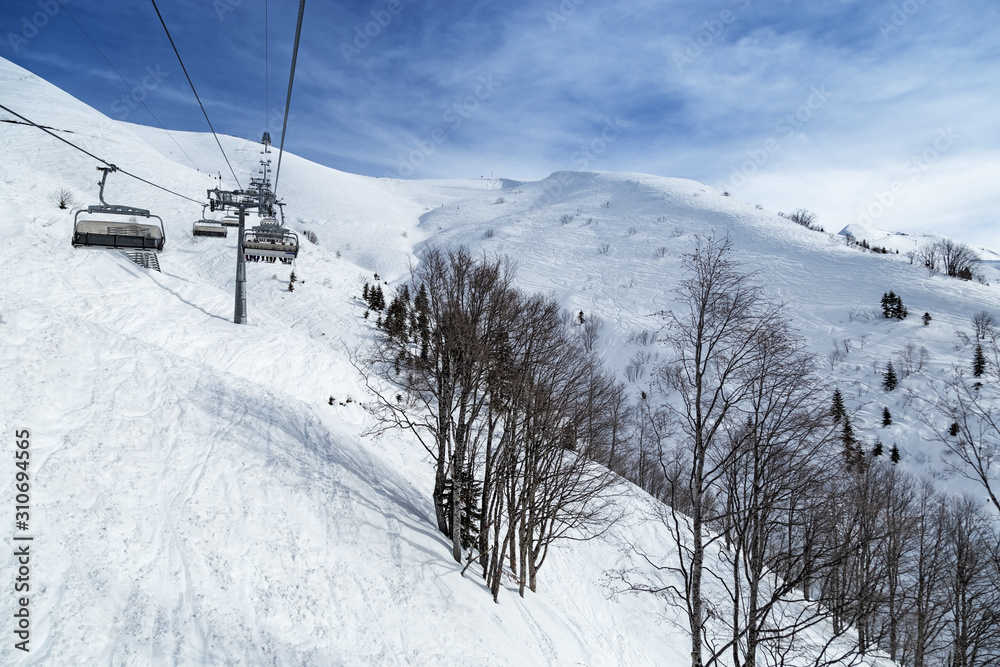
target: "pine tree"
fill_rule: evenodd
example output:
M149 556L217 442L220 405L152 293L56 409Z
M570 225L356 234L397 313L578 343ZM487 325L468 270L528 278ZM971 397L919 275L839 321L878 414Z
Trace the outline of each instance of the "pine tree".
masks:
M983 376L986 370L986 359L982 347L982 345L977 343L974 356L973 365L973 373L974 377L978 378Z
M886 366L886 371L883 380L882 388L886 391L893 391L898 385L898 379L892 363L890 360Z
M925 312L922 319L923 323L924 326L928 326L932 320L932 318L929 312Z
M883 444L880 439L877 438L874 445L872 452L872 456L883 456Z
M960 431L960 427L957 421L952 423L949 429L949 435L953 437L958 436Z
M414 316L411 319L411 325L410 338L415 341L419 341L420 345L420 359L427 360L429 352L430 334L430 304L427 290L425 285L421 284L414 300L413 309Z
M884 318L889 319L894 317L894 303L897 296L891 291L887 293L884 293L881 302L882 313Z
M844 456L849 468L852 467L857 455L857 450L856 445L857 441L850 421L845 414L841 437L844 449Z
M379 312L383 311L386 305L383 292L380 285L377 285L369 290L369 303L370 309Z
M362 296L363 300L367 303L369 302L369 286L368 282L365 282L363 288Z
M290 282L293 283L297 281L297 279L296 275L294 271L292 271L290 277Z
M894 465L895 464L898 463L901 459L900 451L899 451L898 447L895 443L890 450L890 459Z
M290 281L288 285L288 291L290 292L294 292L294 285L292 281Z
M398 338L405 341L407 332L407 306L402 293L394 297L387 310L383 329L390 338Z
M906 319L908 312L903 304L901 298L892 291L883 294L881 301L883 316L888 319Z
M834 391L831 415L835 424L840 422L840 420L846 416L846 412L842 395L838 388Z
M889 427L892 423L892 417L889 408L884 405L883 410L882 427Z
M584 313L581 309L578 314L578 320L579 324L584 324L585 322Z

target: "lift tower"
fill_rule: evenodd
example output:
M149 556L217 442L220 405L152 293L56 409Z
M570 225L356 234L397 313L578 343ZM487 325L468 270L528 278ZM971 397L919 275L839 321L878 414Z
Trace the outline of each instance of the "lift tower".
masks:
M260 176L251 178L249 189L230 191L217 188L208 190L209 206L212 211L225 210L238 212L238 231L234 323L247 324L246 269L246 256L281 258L283 263L291 263L297 254L298 246L297 236L276 222L275 208L280 208L285 204L276 199L270 181L270 136L266 131L261 139L263 145ZM263 221L249 232L246 229L246 211L256 210Z

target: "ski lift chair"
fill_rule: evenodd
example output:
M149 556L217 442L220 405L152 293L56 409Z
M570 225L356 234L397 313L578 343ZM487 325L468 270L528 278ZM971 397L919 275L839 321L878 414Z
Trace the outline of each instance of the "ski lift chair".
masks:
M208 205L203 206L203 213L202 218L194 223L192 232L194 236L219 237L226 238L228 233L227 227L222 222L205 217L204 207L206 209Z
M100 205L89 206L85 211L78 211L74 217L74 231L72 241L73 247L86 247L127 251L136 251L159 252L163 250L165 238L162 218L151 214L148 210L125 206L107 204L104 200L103 193L108 173L118 169L112 165L111 167L97 167L103 173L100 185ZM140 222L137 218L157 219L159 224ZM81 219L81 215L96 216L91 219Z
M244 254L251 258L276 258L285 264L290 264L297 256L299 246L298 237L295 233L278 223L275 218L264 218L260 224L244 232L243 245Z

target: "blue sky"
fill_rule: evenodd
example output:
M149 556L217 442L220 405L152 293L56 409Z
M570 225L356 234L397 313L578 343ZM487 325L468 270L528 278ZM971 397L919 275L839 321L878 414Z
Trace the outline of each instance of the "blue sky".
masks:
M829 232L855 222L910 232L932 231L1000 249L1000 7L994 0L812 1L510 0L336 2L308 0L285 149L338 169L367 175L418 178L495 176L535 180L561 169L640 172L696 179L773 210L813 209ZM269 2L269 92L265 109L264 0L159 0L160 7L217 131L257 139L266 126L278 142L298 2L291 0ZM112 118L155 124L55 0L5 0L0 7L0 55L47 79ZM64 0L65 6L134 87L144 86L145 102L169 129L208 130L153 11L146 0Z

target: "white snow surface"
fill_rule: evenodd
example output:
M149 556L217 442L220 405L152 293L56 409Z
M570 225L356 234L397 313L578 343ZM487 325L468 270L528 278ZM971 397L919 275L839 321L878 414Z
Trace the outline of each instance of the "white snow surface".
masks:
M468 244L477 251L508 254L518 263L521 287L553 295L569 310L604 320L599 344L610 366L621 371L638 352L649 355L634 389L646 382L661 346L637 342L635 332L658 332L696 235L727 235L771 298L787 302L791 317L857 414L859 436L900 445L904 465L960 489L903 391L882 393L878 367L909 342L929 350L925 367L901 381L904 388L928 387L972 351L956 348L955 329L969 330L969 315L983 309L1000 313L998 288L931 275L899 256L864 253L692 181L633 174L559 173L534 184L505 180L397 181L346 174L285 154L278 189L293 229L315 231L320 244L302 243L294 293L287 292L290 266L248 263L249 326L234 326L235 233L223 240L191 237L201 206L115 173L108 179L107 201L146 207L164 218L167 239L159 273L139 268L117 253L71 247L72 215L48 201L54 191L68 187L80 207L97 201L97 162L29 125L0 122L0 381L5 450L0 490L10 520L2 571L3 665L688 665L689 644L682 614L663 597L621 593L608 573L625 565L665 578L622 555L632 542L670 562L673 548L646 495L630 487L620 501L627 517L598 540L560 544L539 573L539 591L520 599L512 585L495 604L472 567L462 576L432 518L432 468L424 450L406 434L366 435L365 390L349 358L373 333L358 296L375 272L392 285L406 279L423 246ZM11 63L0 60L2 103L124 169L198 200L222 171L224 187L234 187L211 134L172 133L202 171L196 171L162 130L113 121ZM14 432L31 431L31 651L13 651L14 575ZM260 144L222 135L221 140L244 186L257 170ZM869 316L889 288L901 295L912 316L900 323ZM844 358L828 357L835 340L853 342ZM895 425L880 429L882 405L892 408ZM919 322L924 310L933 314L931 327Z

